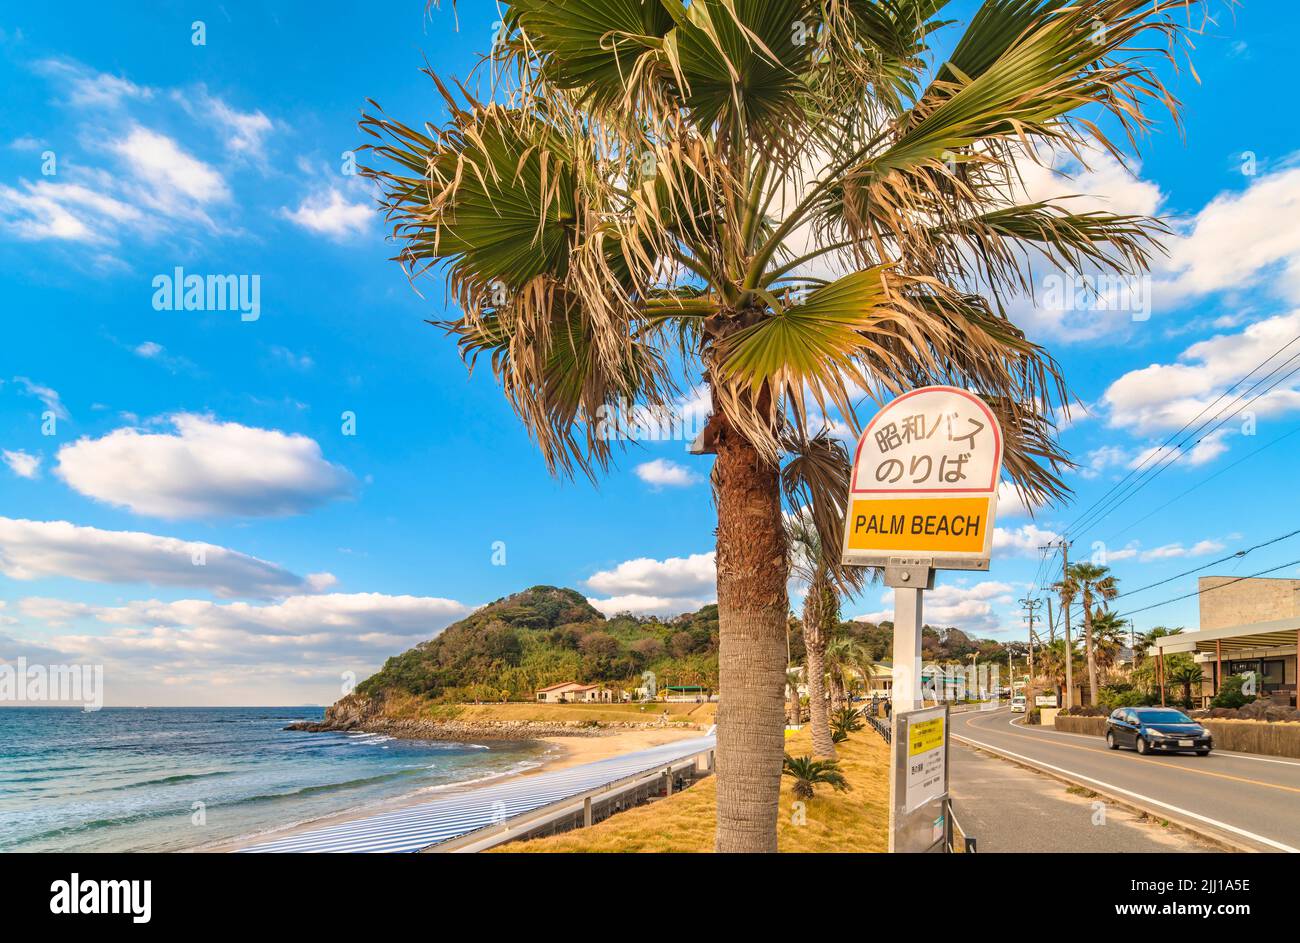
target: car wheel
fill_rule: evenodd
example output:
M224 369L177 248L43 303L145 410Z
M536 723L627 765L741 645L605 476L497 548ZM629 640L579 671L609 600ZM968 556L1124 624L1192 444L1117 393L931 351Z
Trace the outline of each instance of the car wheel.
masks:
M1208 756L1211 751L1209 748L1201 748L1196 750L1197 756Z
M1147 755L1150 749L1146 740L1139 736L1136 741L1136 750L1141 755Z
M1118 749L1118 744L1112 731L1106 734L1106 742L1109 749L1114 750Z

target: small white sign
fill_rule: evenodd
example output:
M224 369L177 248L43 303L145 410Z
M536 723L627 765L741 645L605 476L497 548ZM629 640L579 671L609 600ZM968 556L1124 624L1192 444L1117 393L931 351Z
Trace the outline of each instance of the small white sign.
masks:
M910 813L931 800L943 797L947 793L946 772L946 753L947 737L945 707L909 713L906 749L905 800L904 813Z
M1035 697L1035 706L1040 707L1057 707L1057 698L1054 693L1053 695L1039 695Z

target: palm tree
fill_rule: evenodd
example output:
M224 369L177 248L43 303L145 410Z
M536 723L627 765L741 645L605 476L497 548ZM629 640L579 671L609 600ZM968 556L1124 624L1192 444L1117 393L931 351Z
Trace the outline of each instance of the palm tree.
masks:
M840 567L837 562L838 545L824 545L812 516L802 510L786 517L786 537L790 552L791 575L806 587L802 621L806 658L811 734L815 756L834 759L836 754L828 718L825 680L827 636L840 619L840 591L855 591L862 586L865 571L858 567Z
M1125 644L1125 627L1129 622L1113 611L1107 610L1094 615L1092 626L1094 640L1094 650L1098 669L1107 676L1117 663L1121 651Z
M1203 680L1203 673L1201 667L1188 660L1178 662L1170 666L1166 676L1166 683L1182 685L1183 691L1183 704L1188 706L1192 705L1192 686L1201 684Z
M360 127L373 137L361 172L376 182L406 273L443 276L460 316L435 323L455 338L468 364L484 357L554 473L597 475L643 419L672 409L684 384L702 381L712 407L699 447L714 456L717 592L720 626L716 849L774 852L783 739L787 549L781 520L784 509L809 505L826 547L839 544L847 493L849 456L827 432L833 421L861 431L857 407L933 381L971 388L997 412L1005 437L1004 469L1034 505L1066 493L1052 417L1065 392L1057 364L1006 317L1004 300L1032 290L1031 259L1080 277L1100 269L1123 276L1145 270L1163 227L1148 218L1069 209L1062 201L1028 199L1019 185L1018 165L1116 148L1104 135L1107 114L1129 139L1151 127L1148 104L1179 108L1147 59L1173 55L1185 33L1185 0L988 0L937 67L926 38L941 26L942 0L502 0L497 41L466 84L433 77L443 105L432 120L403 125L372 105Z
M816 785L829 785L837 791L844 791L851 788L839 769L838 762L831 760L816 760L809 756L793 757L786 754L783 761L783 774L794 778L793 793L796 799L807 801L814 798Z
M1184 631L1182 627L1171 628L1162 626L1158 626L1145 633L1137 633L1136 639L1135 664L1142 662L1147 656L1147 649L1155 644L1157 639L1173 635L1180 635Z
M1085 633L1085 649L1089 681L1089 702L1095 707L1099 698L1096 654L1094 646L1093 623L1097 614L1094 610L1094 601L1101 607L1118 595L1117 579L1109 574L1109 568L1088 562L1073 564L1069 569L1069 577L1078 589L1081 596Z
M825 666L830 685L831 707L838 710L849 702L849 696L859 679L870 679L874 674L874 665L870 651L862 641L846 632L837 631L826 645Z
M796 726L801 723L802 717L800 702L799 686L802 682L802 670L796 666L790 666L786 673L786 682L789 695L789 724Z

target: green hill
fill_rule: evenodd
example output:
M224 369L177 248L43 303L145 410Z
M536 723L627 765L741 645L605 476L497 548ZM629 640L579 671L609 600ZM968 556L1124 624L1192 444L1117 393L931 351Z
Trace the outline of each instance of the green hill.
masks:
M697 684L717 690L718 617L716 604L670 620L619 615L606 619L576 590L538 585L485 606L428 641L388 660L379 672L362 682L356 691L365 696L401 691L427 699L449 702L510 699L533 700L535 689L561 681L601 682L617 689L631 690L641 685L641 673L653 670L658 685Z

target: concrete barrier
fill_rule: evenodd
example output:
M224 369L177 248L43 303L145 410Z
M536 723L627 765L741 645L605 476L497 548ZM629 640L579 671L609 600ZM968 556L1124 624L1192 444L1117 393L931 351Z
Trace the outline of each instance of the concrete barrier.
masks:
M1202 723L1212 732L1215 748L1231 751L1296 758L1300 758L1300 723L1220 719L1216 719Z
M1199 721L1212 733L1215 748L1228 751L1294 758L1300 758L1300 723L1220 719ZM1085 717L1057 716L1054 726L1058 731L1085 735L1104 736L1106 728L1106 717Z
M1055 728L1062 732L1090 735L1104 736L1106 727L1106 717L1080 717L1058 715L1055 720Z

